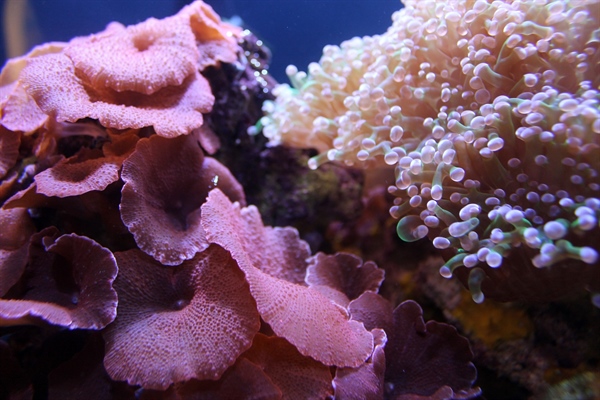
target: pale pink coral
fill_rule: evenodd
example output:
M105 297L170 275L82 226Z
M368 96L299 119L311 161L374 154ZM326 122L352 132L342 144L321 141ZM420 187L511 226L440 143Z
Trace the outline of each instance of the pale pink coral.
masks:
M60 53L67 43L51 42L33 48L29 53L21 57L8 60L0 73L0 106L1 114L0 123L5 127L13 131L21 131L26 133L30 133L41 127L46 121L48 117L44 112L42 112L35 102L26 92L21 81L19 79L22 71L31 59L45 54Z
M151 18L139 24L127 27L114 22L103 32L88 37L74 38L63 51L72 61L81 78L96 88L107 87L119 92L132 91L149 95L167 86L179 86L185 78L193 74L197 67L199 55L194 36L189 27L182 23L177 19L172 17L162 20Z
M153 126L157 134L168 137L181 135L201 126L203 122L202 113L210 111L214 100L208 82L197 72L192 74L180 85L166 87L150 95L133 92L118 92L104 88L97 89L87 85L77 76L72 61L62 53L43 56L33 59L23 72L23 81L28 93L45 113L54 117L58 121L74 122L87 117L97 119L103 126L117 129L138 128Z

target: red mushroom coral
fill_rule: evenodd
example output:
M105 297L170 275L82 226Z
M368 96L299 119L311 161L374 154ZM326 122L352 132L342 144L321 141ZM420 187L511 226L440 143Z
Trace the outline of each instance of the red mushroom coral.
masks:
M380 328L386 331L387 337L385 348L385 382L386 398L413 400L429 398L441 400L474 398L480 394L480 388L471 388L478 374L472 362L473 355L467 339L459 335L456 329L450 325L433 321L424 322L420 306L412 300L404 301L392 311L392 303L373 292L366 292L350 303L348 308L352 318L363 322L368 329L373 329L374 334ZM368 363L355 370L343 370L341 376L356 374L374 384L377 365ZM343 390L355 390L348 382L344 382ZM374 351L373 358L377 357Z
M243 275L228 253L218 246L214 245L177 267L167 268L137 249L116 253L120 272L114 284L119 295L118 318L105 330L106 352L104 363L110 376L116 380L126 380L131 384L153 389L165 389L173 383L196 379L218 379L228 367L234 364L239 355L250 346L260 324L255 302L252 298Z
M280 230L263 226L258 210L253 205L242 209L238 203L234 204L220 190L212 190L207 201L202 207L202 224L209 242L219 244L229 251L245 274L260 315L272 328L277 335L284 338L297 347L301 354L311 357L328 365L356 367L364 362L373 350L373 337L360 322L350 320L345 310L331 302L316 290L270 275L268 271L277 270L273 266L294 258L288 251L297 249L300 238L289 235L278 240ZM306 263L296 258L295 263L286 266L291 269L306 268Z
M382 399L384 394L384 377L386 362L384 349L388 338L382 329L376 329L372 331L375 341L373 353L369 359L364 364L357 368L337 368L333 384L335 391L335 399L354 399L375 400Z
M480 389L471 387L478 375L472 361L473 356L467 339L459 335L454 327L434 321L424 322L421 307L415 302L410 300L402 303L394 310L392 326L387 328L388 340L385 350L386 366L385 377L390 398L407 400L420 398L445 399L463 399L474 398L480 394Z
M199 381L193 379L183 383L177 383L165 391L147 390L140 391L139 400L220 400L243 399L282 400L282 392L259 366L241 356L236 363L224 373L218 381L211 381L207 380Z
M103 367L104 343L100 333L96 333L88 335L82 349L73 356L50 371L47 378L48 382L48 399L78 399L92 396L94 400L128 400L136 398L134 393L135 389L125 383L112 381Z
M0 178L3 178L15 164L19 155L20 135L10 131L1 126L0 127Z
M377 292L384 278L384 270L377 267L375 263L366 261L363 265L361 258L348 253L338 253L334 255L327 255L319 253L309 259L309 264L305 279L309 286L318 289L325 287L331 288L345 296L340 305L347 308L349 301L357 298L363 293L367 291Z
M117 294L112 287L112 283L117 273L117 266L112 253L89 238L73 234L59 236L56 229L48 228L32 237L28 264L20 281L8 291L4 299L0 300L0 325L15 325L35 322L39 319L69 328L100 329L114 320L116 313Z
M347 307L352 319L362 322L367 329L371 330L375 328L379 328L388 329L392 324L393 307L389 300L373 292L365 292L355 300L351 301Z
M4 209L0 208L0 226L2 226L0 233L0 296L2 296L19 280L25 268L27 262L29 246L29 239L34 231L34 227L26 209L22 208L10 209Z
M27 389L31 383L25 369L16 356L14 351L4 340L0 340L0 392L4 398L26 398Z
M121 212L122 220L134 236L139 248L165 265L177 265L208 247L200 221L201 206L210 190L215 187L221 188L234 200L244 201L243 189L227 169L215 160L204 156L196 141L189 135L167 140L156 135L148 139L139 140L135 152L123 163L122 180L126 183L122 189Z
M283 338L277 337L268 337L262 334L257 334L251 348L242 355L253 363L259 366L282 392L282 399L324 399L332 394L331 375L328 367L308 357L301 355L296 348Z

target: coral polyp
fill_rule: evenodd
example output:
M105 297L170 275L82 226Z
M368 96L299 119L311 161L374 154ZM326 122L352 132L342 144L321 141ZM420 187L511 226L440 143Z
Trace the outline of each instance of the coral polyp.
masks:
M449 278L458 267L470 268L468 282L477 303L485 298L480 285L491 269L506 265L511 252L523 252L526 266L544 270L564 263L583 266L583 280L575 286L593 291L600 290L598 267L600 203L600 91L599 23L600 1L477 1L405 1L406 7L394 14L392 26L382 35L353 39L338 46L327 46L319 63L310 64L307 73L288 67L292 87L285 85L276 88L277 100L264 106L268 114L261 122L272 143L315 148L320 153L308 162L311 169L331 160L353 166L394 168L396 181L388 190L396 198L389 212L399 220L397 232L405 242L429 237L448 259L440 273ZM524 294L516 298L538 298L543 290L534 295Z
M397 232L404 240L411 241L429 235L437 249L457 248L457 253L440 269L443 275L449 277L454 269L461 266L498 268L512 251L526 252L535 268L546 268L567 260L579 260L582 264L593 265L598 262L598 219L600 215L600 200L598 196L599 147L593 127L598 109L598 93L585 84L576 94L560 93L551 86L529 98L497 97L492 104L481 106L478 115L473 112L451 113L444 122L436 121L436 126L442 126L447 132L441 140L429 139L422 143L421 153L397 168L397 181L391 192L400 194L401 202L390 209L393 216L401 218ZM471 280L471 288L477 301L483 300L478 284Z

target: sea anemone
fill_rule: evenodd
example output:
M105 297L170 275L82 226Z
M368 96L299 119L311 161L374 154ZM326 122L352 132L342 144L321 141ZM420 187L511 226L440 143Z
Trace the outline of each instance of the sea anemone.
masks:
M470 270L464 279L477 302L483 301L484 292L501 299L544 300L566 296L581 290L600 291L598 268L600 201L600 114L599 1L449 1L405 1L406 7L394 14L392 26L382 35L353 39L336 46L326 46L319 63L310 63L307 74L290 65L287 71L293 86L281 85L274 90L277 100L265 104L266 115L262 120L263 132L273 144L315 148L320 153L308 162L312 169L329 160L367 167L387 166L395 171L396 183L387 190L397 197L389 212L400 220L396 231L405 242L429 237L448 259L440 272L448 278L463 265ZM509 295L493 288L505 281L521 281ZM577 276L562 286L561 277L571 274Z

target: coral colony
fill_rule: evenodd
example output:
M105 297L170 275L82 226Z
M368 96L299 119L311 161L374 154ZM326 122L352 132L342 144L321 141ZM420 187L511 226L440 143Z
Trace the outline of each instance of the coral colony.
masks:
M222 21L209 6L198 0L162 21L152 18L131 27L111 22L104 31L64 43L48 43L6 63L0 77L0 398L193 399L263 398L268 399L466 399L496 395L493 383L477 377L476 364L511 383L510 397L559 398L565 392L599 397L598 348L600 292L600 51L600 0L406 1L385 33L324 47L322 59L302 72L292 65L286 70L292 85L277 85L268 74L269 52L252 33ZM473 300L462 301L466 285Z
M600 201L600 115L599 111L600 61L600 1L509 1L444 2L407 0L405 9L394 14L392 26L381 36L351 39L340 46L327 46L319 63L310 64L307 74L290 65L287 71L294 88L284 85L275 88L276 100L265 104L264 133L272 142L291 146L316 148L320 153L308 161L312 169L330 160L368 168L384 165L395 172L395 183L387 190L397 198L389 212L399 220L397 234L407 242L429 237L436 248L453 250L440 272L448 278L462 265L470 269L468 283L476 302L484 301L483 279L505 279L493 270L506 267L518 275L526 268L532 279L553 274L581 275L560 289L551 284L545 290L565 292L580 290L600 291L600 275L598 268ZM522 293L513 297L548 296L544 293Z

